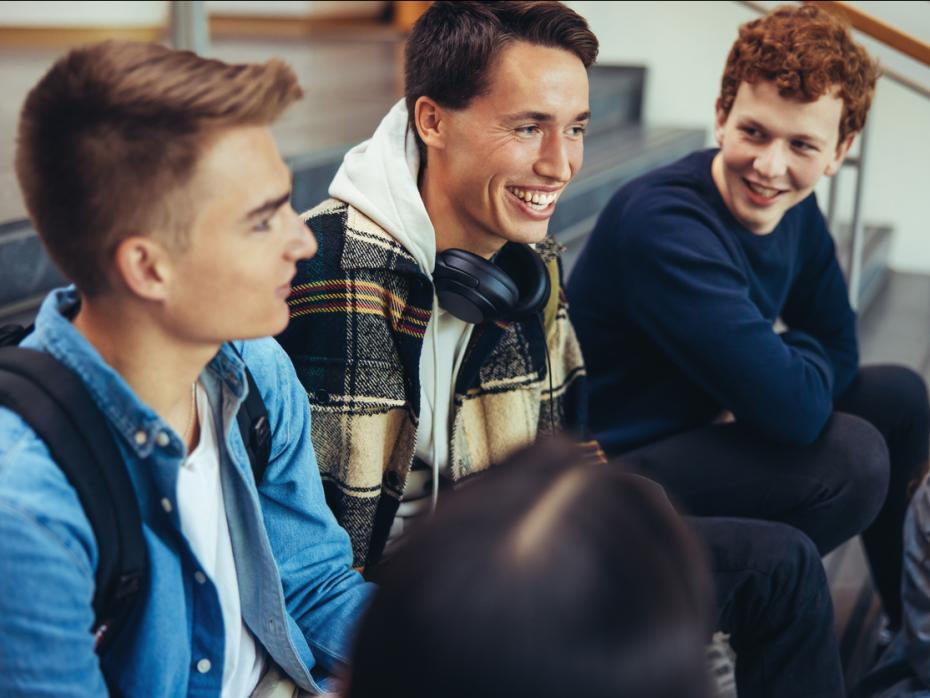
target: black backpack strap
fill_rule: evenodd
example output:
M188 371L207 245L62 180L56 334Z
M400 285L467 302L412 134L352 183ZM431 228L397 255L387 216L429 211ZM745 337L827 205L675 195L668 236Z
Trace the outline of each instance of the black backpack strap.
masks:
M98 635L97 650L102 656L128 617L147 577L147 559L141 519L135 493L124 463L103 415L78 376L48 354L16 347L2 347L0 351L0 403L18 413L46 444L53 458L76 491L96 538L98 549L98 560L93 606L96 618L92 631Z
M270 457L271 443L271 432L266 408L261 396L250 371L246 366L245 370L248 386L248 393L237 414L237 420L242 438L248 453L255 482L257 487L261 484Z
M0 347L7 346L13 346L17 345L29 334L33 331L35 325L24 326L16 324L10 324L0 327Z

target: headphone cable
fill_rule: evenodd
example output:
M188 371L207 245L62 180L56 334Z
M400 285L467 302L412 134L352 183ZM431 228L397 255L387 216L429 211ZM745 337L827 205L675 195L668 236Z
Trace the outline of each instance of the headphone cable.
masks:
M554 412L555 408L552 369L551 361L546 332L544 314L543 310L539 315L540 324L546 361L549 395L549 406L548 410L550 429L550 436L556 436L556 431Z

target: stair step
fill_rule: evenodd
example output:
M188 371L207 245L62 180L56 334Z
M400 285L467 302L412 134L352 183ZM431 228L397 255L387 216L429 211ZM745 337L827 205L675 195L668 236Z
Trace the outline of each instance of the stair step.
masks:
M587 139L588 157L585 166L561 198L550 226L551 232L573 252L565 267L567 272L598 214L616 190L625 182L655 167L673 160L702 145L704 136L701 130L628 126L594 134ZM48 258L29 221L16 221L0 225L0 323L35 309L47 291L64 283L64 279ZM288 163L294 173L293 202L297 210L305 210L327 197L328 186L342 159L344 147L324 150L289 159Z
M862 261L860 278L859 301L858 309L861 316L867 311L887 279L889 271L888 262L893 234L893 229L890 225L882 223L865 223L863 230ZM836 250L839 263L848 283L852 243L851 226L847 223L840 223L834 226L833 232L836 243Z
M640 66L596 65L589 68L589 101L592 117L588 131L588 137L627 125L641 122L646 69Z
M618 189L627 182L651 170L674 161L703 146L705 141L704 130L631 125L591 136L586 141L586 155L583 169L562 195L550 223L550 233L567 248L563 256L563 270L567 278L580 252L600 213Z
M564 194L552 229L555 233L572 226L576 227L575 239L579 240L577 223L597 213L620 183L650 167L649 162L660 163L671 159L667 154L682 134L663 129L648 129L634 125L641 119L645 71L642 66L593 66L590 71L590 104L594 115L587 139L589 158L576 183ZM66 282L48 258L28 220L14 220L0 225L0 321L30 316L48 290ZM349 146L340 145L319 149L286 159L294 174L292 202L297 211L306 210L326 197L329 184ZM641 151L652 148L659 149L651 155ZM291 127L307 129L306 122ZM331 121L335 115L322 117ZM312 113L320 117L316 108Z

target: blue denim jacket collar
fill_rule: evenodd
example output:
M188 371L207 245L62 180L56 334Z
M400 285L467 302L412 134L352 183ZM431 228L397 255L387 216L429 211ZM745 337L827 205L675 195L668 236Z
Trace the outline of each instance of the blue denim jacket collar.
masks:
M165 449L165 455L180 458L185 455L186 449L170 426L148 406L141 402L120 374L107 364L96 349L73 325L67 314L80 301L74 287L54 291L44 300L33 332L22 345L43 348L65 365L83 377L85 384L97 403L131 451L141 459L150 458L158 435L164 431L172 442ZM231 345L225 343L204 370L211 372L239 401L244 397L246 382L244 364Z

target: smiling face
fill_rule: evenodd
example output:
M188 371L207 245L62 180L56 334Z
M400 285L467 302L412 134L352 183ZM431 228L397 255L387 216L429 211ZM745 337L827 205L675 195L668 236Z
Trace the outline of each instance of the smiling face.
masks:
M773 83L761 81L755 84L741 83L729 114L723 114L718 105L715 135L721 149L713 161L712 170L713 179L726 205L735 218L750 231L760 235L772 232L788 210L809 196L822 176L836 173L852 142L854 133L838 144L839 125L844 103L833 90L810 103L781 97Z
M583 136L589 117L587 72L581 60L572 52L516 41L502 51L490 73L488 92L473 99L467 108L458 110L444 109L422 96L417 103L417 123L429 155L421 183L421 193L437 234L437 247L440 251L454 246L489 258L508 241L531 243L544 239L559 196L581 167L583 156Z
M286 302L298 260L314 255L317 243L308 229L299 219L290 205L291 176L266 127L251 126L230 129L220 134L202 155L189 188L197 211L186 246L170 255L169 281L165 307L175 334L189 341L211 343L276 334L285 328L290 313Z

